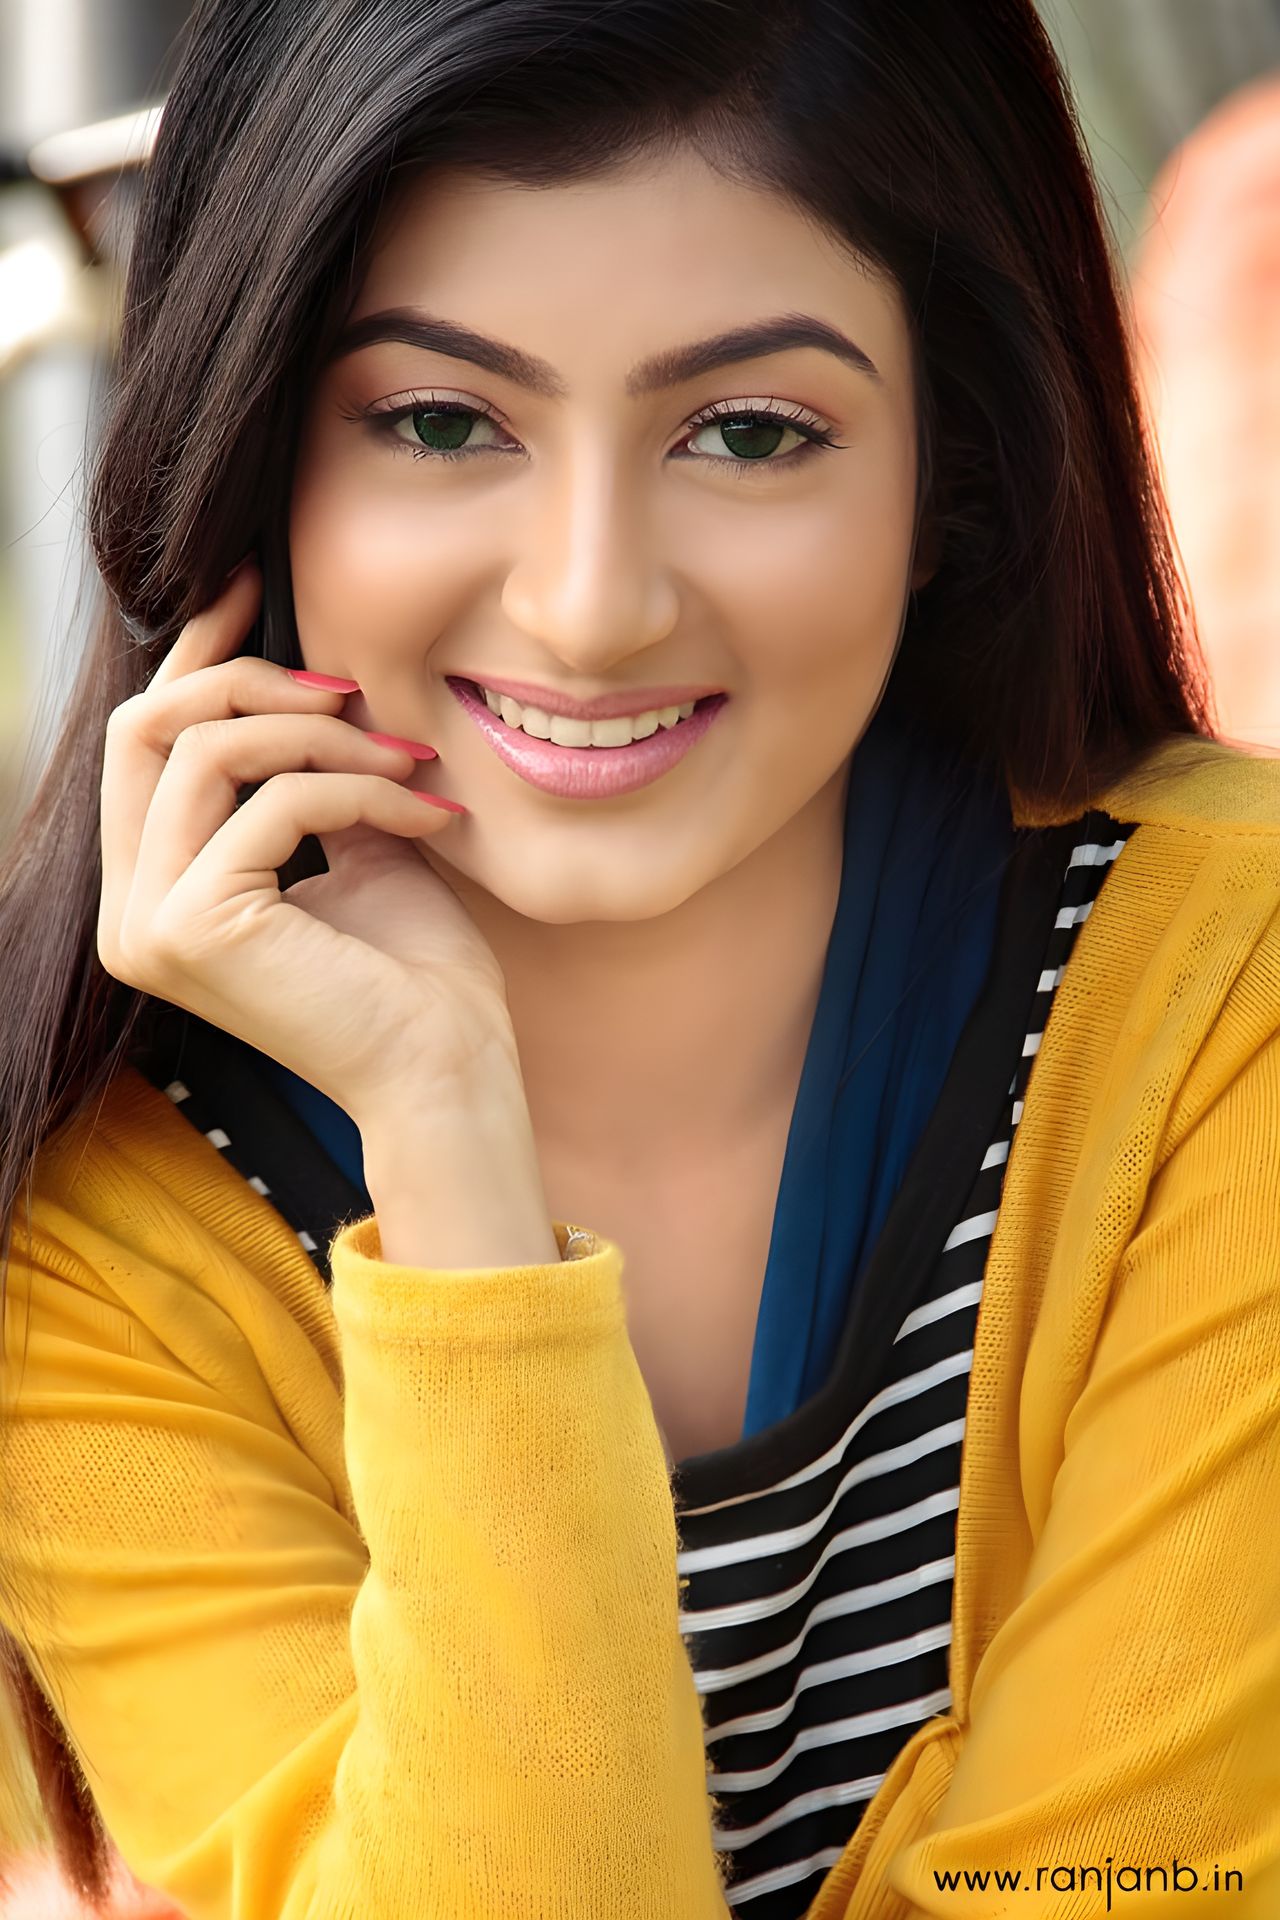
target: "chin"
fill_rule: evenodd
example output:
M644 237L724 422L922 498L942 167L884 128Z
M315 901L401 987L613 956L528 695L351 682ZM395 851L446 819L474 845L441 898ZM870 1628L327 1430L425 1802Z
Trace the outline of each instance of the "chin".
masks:
M678 908L705 884L705 876L669 872L642 873L635 864L601 849L599 860L574 860L571 873L566 862L557 863L548 850L539 860L503 858L488 860L482 847L471 846L465 867L452 862L442 845L432 841L429 851L422 842L423 854L465 900L475 888L527 920L556 926L586 923L636 923L655 919Z
M494 884L485 888L490 894L525 919L558 926L586 923L634 924L658 918L678 908L695 888L686 891L653 885L631 884L615 876L611 884L594 886L585 880L573 885L532 882L526 877L506 887Z

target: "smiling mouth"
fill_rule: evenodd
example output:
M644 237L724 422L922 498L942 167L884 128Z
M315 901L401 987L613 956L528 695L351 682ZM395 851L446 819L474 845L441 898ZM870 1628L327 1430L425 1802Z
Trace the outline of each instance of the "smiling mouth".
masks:
M507 722L500 713L493 712L472 681L449 675L447 685L498 760L527 784L559 798L582 801L614 799L646 787L669 773L690 754L717 720L729 697L721 692L693 702L693 710L682 719L677 709L662 725L660 711L651 710L644 733L625 741L597 740L579 729L626 726L626 721L598 722L566 721L578 738L567 741L539 737Z
M713 704L722 704L728 696L717 692L677 706L639 710L633 714L589 722L537 707L535 703L515 701L463 676L449 676L450 680L467 691L488 710L496 724L517 737L537 741L569 751L619 751L663 733L678 731L701 710ZM617 732L620 724L641 720L647 715L645 730L629 740L615 737L602 739L580 737L584 726ZM555 741L552 730L556 728L579 737ZM510 719L504 708L517 709L520 719ZM536 716L535 729L531 730L527 722L530 716Z

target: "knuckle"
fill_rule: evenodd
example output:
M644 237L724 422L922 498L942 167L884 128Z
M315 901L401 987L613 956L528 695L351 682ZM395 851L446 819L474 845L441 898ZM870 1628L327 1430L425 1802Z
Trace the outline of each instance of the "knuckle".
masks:
M104 735L108 741L113 741L123 735L130 735L136 728L143 712L144 694L138 693L128 697L109 712Z
M161 911L153 916L145 931L123 929L120 944L122 957L139 984L149 988L162 986L165 979L181 960L180 931Z
M176 734L172 751L184 756L216 754L225 739L228 722L218 717L190 722Z
M274 774L264 785L264 791L269 789L274 797L293 807L301 805L309 789L310 781L308 773L298 769L287 769Z
M114 927L104 921L98 931L98 954L108 972L125 984L142 991L163 993L181 964L182 956L181 928L162 906L140 925L138 913L126 910Z
M252 689L255 694L263 693L287 699L306 693L307 689L291 679L279 664L258 655L243 654L226 664L225 672L234 683Z
M107 973L125 985L137 990L146 990L148 985L145 967L139 964L136 956L129 953L122 938L103 930L99 935L97 946L99 960Z
M236 723L231 717L221 716L191 721L175 734L169 756L183 770L190 763L200 763L229 770L233 764L236 738L233 729Z
M99 963L108 974L128 985L136 984L127 978L125 964L122 957L119 953L116 941L105 930L100 929L97 936L96 951Z

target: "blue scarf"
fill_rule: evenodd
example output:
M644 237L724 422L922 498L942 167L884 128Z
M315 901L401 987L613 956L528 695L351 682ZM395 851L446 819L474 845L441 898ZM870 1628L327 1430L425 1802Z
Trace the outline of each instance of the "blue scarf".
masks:
M955 1047L990 966L1002 872L1015 843L1007 793L922 746L885 698L853 755L847 789L841 883L820 990L788 1137L755 1333L743 1437L783 1419L821 1387L829 1372L852 1296L948 1071ZM344 1111L304 1080L262 1056L282 1094L371 1209L358 1131Z
M783 1163L754 1341L743 1437L781 1420L819 1389L828 1376L856 1286L943 1085L959 1038L992 963L1001 878L1015 842L1008 792L924 747L885 699L853 754L847 792L841 885Z

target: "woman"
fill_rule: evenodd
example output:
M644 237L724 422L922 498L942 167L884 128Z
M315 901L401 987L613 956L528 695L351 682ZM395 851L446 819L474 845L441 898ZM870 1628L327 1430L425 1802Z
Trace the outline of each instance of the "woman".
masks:
M30 1197L13 1209L0 1543L14 1667L61 1856L88 1886L104 1826L133 1870L192 1915L875 1915L1097 1911L1135 1868L1248 1872L1239 1914L1275 1895L1275 1449L1280 807L1276 769L1215 743L1188 654L1099 214L1057 69L1031 6L461 4L204 5L171 94L133 256L118 378L92 499L98 560L114 601L4 896L13 1138Z

